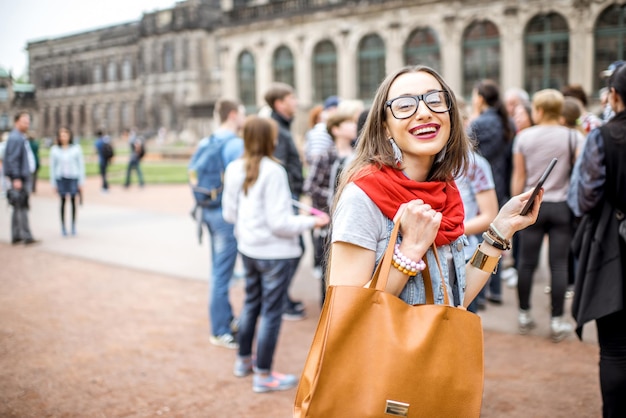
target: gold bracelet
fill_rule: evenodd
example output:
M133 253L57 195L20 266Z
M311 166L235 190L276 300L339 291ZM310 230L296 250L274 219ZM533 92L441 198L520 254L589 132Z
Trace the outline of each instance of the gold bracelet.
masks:
M492 274L496 273L497 271L498 264L502 256L491 256L487 255L480 250L480 246L478 246L475 251L469 262L473 266L485 272Z

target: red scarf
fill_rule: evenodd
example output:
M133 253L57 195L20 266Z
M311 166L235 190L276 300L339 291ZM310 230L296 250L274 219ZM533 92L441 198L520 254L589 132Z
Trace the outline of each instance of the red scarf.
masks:
M400 205L415 199L421 199L436 211L442 213L442 220L434 243L438 246L449 244L464 233L464 208L460 194L454 181L446 182L417 182L406 177L403 172L386 166L379 169L372 165L362 170L353 182L362 189L376 204L386 217L393 219Z

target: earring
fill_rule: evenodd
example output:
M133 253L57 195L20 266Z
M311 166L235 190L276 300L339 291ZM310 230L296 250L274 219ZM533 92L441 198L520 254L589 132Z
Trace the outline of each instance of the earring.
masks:
M435 162L435 163L439 163L443 162L444 159L446 154L447 148L447 144L437 155Z
M402 163L403 159L402 153L400 149L395 142L393 138L390 137L389 140L390 144L391 144L394 156L394 159L397 165L399 165Z

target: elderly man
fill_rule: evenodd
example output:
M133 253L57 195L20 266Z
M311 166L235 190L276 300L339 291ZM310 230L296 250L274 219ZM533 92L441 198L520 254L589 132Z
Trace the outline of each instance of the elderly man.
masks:
M12 245L22 242L27 245L39 242L33 238L30 230L28 218L28 212L29 206L28 202L33 174L36 168L36 161L29 143L27 133L30 126L30 115L26 112L19 112L14 119L14 128L9 135L6 145L4 163L4 174L10 179L10 189L7 194L9 201L13 207L11 226Z

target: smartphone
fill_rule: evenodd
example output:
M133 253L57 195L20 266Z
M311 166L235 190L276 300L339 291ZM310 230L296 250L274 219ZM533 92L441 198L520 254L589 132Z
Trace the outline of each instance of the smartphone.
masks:
M519 215L525 216L531 209L534 203L535 199L542 187L545 181L551 172L558 160L557 158L553 158L545 170L534 189L529 199L526 204L521 211Z

